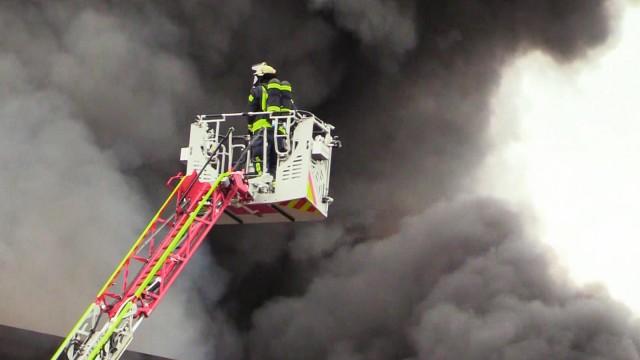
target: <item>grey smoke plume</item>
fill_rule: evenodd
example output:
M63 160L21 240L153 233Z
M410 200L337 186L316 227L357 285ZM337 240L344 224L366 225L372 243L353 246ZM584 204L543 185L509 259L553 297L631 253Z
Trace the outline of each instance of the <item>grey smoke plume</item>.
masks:
M401 0L220 1L144 2L9 2L2 5L0 26L1 140L4 171L0 178L2 224L6 236L0 241L2 273L20 274L0 283L1 292L15 292L0 313L0 321L60 333L66 331L141 226L149 208L141 194L157 195L159 182L179 168L176 163L178 143L186 141L186 120L195 113L242 109L249 81L248 66L263 59L273 63L295 86L297 103L336 125L347 146L336 155L332 187L336 200L329 224L307 226L232 227L216 229L210 244L223 273L204 254L191 268L191 273L142 329L148 334L136 342L141 349L179 358L221 358L442 359L637 358L638 334L627 311L598 292L575 289L555 267L553 257L527 234L517 215L492 199L459 199L459 194L489 147L486 139L488 104L502 67L511 57L535 48L546 51L559 61L572 61L603 42L610 31L607 0L431 1ZM34 313L24 294L49 289L44 313ZM159 328L171 330L163 339Z
M151 212L142 185L122 171L174 156L177 148L176 127L187 105L202 97L192 66L179 56L180 32L153 12L145 15L61 2L45 5L29 2L5 2L0 7L0 156L3 169L0 178L0 227L3 231L0 247L0 291L3 295L0 319L2 323L63 335L68 331L140 231ZM210 351L200 337L199 321L189 319L203 307L197 299L189 298L188 283L178 284L185 289L167 299L166 310L151 319L133 348L180 358L207 358ZM213 291L220 291L223 281L209 274ZM154 325L164 329L161 333L152 331Z
M415 47L417 39L417 31L414 17L416 13L415 2L407 1L400 1L396 2L375 0L363 1L309 0L311 9L333 9L336 22L342 27L356 34L363 44L375 46L381 44L393 55L400 56Z
M516 214L491 199L460 199L435 205L423 213L402 222L402 231L390 237L341 249L319 266L304 295L272 300L254 315L254 327L251 333L250 359L297 359L301 354L310 359L639 359L640 329L632 321L628 310L597 291L578 290L567 280L546 247L527 238Z

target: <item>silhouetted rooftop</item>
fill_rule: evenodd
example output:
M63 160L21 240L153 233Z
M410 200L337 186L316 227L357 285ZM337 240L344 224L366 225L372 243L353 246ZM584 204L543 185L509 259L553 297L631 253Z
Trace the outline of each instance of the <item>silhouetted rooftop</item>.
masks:
M34 360L49 359L51 355L55 352L62 339L61 337L0 325L0 359L7 360L12 360L16 359L23 360ZM155 356L131 352L127 352L122 358L122 360L168 360L168 359Z

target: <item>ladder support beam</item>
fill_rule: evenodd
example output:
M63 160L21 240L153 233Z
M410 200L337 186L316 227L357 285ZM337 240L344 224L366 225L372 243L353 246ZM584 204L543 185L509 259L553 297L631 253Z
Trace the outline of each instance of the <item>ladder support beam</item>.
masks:
M248 195L248 186L242 172L229 172L219 175L213 184L199 181L196 172L188 176L183 176L174 189L96 296L96 300L88 307L51 359L56 360L118 360L133 339L133 334L144 318L148 317L154 311L205 238L232 200L237 199L246 199ZM176 203L173 215L165 216L172 201Z

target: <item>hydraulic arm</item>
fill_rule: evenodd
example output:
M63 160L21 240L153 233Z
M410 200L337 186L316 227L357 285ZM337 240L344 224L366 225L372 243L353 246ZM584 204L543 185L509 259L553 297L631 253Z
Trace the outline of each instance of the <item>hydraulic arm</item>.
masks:
M174 189L96 296L95 301L89 306L55 353L51 359L89 359L112 360L119 359L133 339L133 334L142 321L153 312L206 236L232 200L245 198L248 194L248 187L241 171L221 173L213 183L200 182L198 174L194 172L188 176L178 176L169 180L169 184L179 179ZM170 204L175 201L175 207Z

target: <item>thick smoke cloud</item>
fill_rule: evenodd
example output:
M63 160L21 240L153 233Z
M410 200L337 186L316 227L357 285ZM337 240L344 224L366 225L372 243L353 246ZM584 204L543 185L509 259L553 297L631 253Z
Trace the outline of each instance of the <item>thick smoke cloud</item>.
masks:
M216 228L211 240L213 260L203 253L187 278L142 329L149 332L136 343L144 349L179 358L216 358L442 359L637 358L638 334L626 310L601 293L576 289L564 277L550 254L529 236L517 214L491 199L459 199L476 167L489 150L487 133L490 99L504 63L518 54L538 48L562 62L574 60L606 40L610 26L607 0L429 1L400 0L218 1L157 1L57 3L13 2L3 3L0 40L1 130L3 164L8 167L0 178L0 190L8 201L0 206L2 227L9 235L0 242L2 271L21 275L0 284L3 293L14 290L0 321L63 333L94 292L147 216L146 193L156 202L158 183L175 170L179 143L186 141L187 119L199 112L237 111L245 106L250 64L263 60L271 62L294 84L297 103L336 125L346 147L335 156L332 187L336 201L330 222L322 224ZM48 289L52 301L41 315L22 302L26 293ZM20 265L18 259L32 259L37 266ZM156 329L171 329L164 340ZM32 252L35 247L46 250L40 258ZM17 212L15 202L27 208Z
M306 359L631 359L639 359L640 334L628 310L597 291L576 290L555 265L555 260L546 247L527 238L516 214L492 199L460 199L453 202L436 204L425 212L404 221L399 233L383 240L367 242L340 251L322 263L303 296L275 299L255 314L250 346L252 359L295 359L304 353Z
M352 32L360 39L363 45L374 46L384 44L383 48L387 49L393 55L402 55L416 46L417 36L414 18L416 3L409 1L400 1L396 2L375 0L361 1L311 0L310 5L311 9L331 9L339 26Z
M28 2L5 2L0 7L0 153L3 169L0 178L0 226L4 233L0 245L1 292L3 297L0 319L2 323L63 335L75 321L143 226L151 210L144 197L145 190L135 177L124 175L122 171L175 156L177 125L187 106L202 96L194 70L179 55L180 31L153 12L145 15L61 2L45 5ZM210 349L200 337L199 321L186 320L203 307L196 299L187 297L187 284L181 283L182 293L178 292L167 301L167 310L150 320L149 325L165 329L161 334L144 328L134 348L181 358L209 358ZM220 292L223 281L209 274L208 278Z

